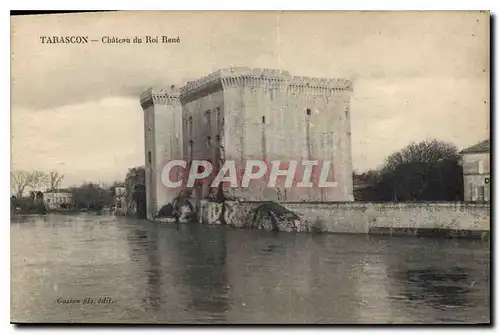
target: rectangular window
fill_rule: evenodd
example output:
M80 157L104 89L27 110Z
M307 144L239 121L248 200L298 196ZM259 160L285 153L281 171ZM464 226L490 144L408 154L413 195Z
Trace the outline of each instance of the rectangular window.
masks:
M217 107L216 110L216 123L219 127L221 124L220 124L221 122L221 112L219 107Z
M205 112L206 121L207 125L211 125L211 114L210 110L209 110Z
M193 121L192 116L189 116L188 119L188 130L187 128L188 134L187 133L188 137L188 138L192 138L193 136Z
M262 116L262 124L265 124L265 116Z
M306 109L306 113L309 117L311 114L311 109L309 108Z
M483 186L478 186L478 196L477 200L481 202L483 202L485 199L485 187Z
M188 150L188 160L190 164L193 158L193 140L191 140L189 141Z
M151 164L152 162L152 155L151 151L148 151L148 163Z
M478 160L478 172L479 174L483 174L484 172L484 161L480 160L479 162Z

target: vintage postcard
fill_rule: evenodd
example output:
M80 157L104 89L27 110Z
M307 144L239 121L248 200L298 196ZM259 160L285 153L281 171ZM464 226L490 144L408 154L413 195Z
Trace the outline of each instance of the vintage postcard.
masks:
M10 201L11 323L149 324L490 324L490 316L490 11L376 12L335 11L313 12L212 12L123 11L26 15L11 15L11 184Z

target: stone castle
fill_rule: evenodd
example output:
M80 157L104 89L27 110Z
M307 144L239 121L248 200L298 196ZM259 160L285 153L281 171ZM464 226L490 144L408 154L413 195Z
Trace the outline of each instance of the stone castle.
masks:
M208 160L216 167L226 160L243 161L248 159L289 161L294 160L329 160L334 163L330 173L337 184L336 188L271 188L255 186L247 188L234 188L222 189L225 198L247 201L310 202L340 202L353 201L350 119L350 100L352 93L351 81L340 79L328 79L292 76L286 71L269 69L230 68L220 70L198 80L189 82L178 90L175 86L163 90L149 89L141 95L141 104L144 111L147 202L148 217L154 217L163 206L171 203L184 189L169 189L162 184L161 177L162 169L170 160ZM195 202L213 195L208 182L201 182L187 192Z

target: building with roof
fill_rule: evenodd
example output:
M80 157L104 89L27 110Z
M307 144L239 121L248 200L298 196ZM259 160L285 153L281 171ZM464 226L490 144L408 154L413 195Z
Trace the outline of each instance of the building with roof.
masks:
M490 202L490 138L477 144L465 149L460 152L462 156L463 175L464 179L464 200L467 202Z
M116 187L114 190L114 196L115 208L114 213L118 215L122 215L126 212L127 206L127 194L126 187Z
M73 205L73 194L69 190L63 189L54 189L43 193L43 201L47 209L52 210L65 210L70 209Z

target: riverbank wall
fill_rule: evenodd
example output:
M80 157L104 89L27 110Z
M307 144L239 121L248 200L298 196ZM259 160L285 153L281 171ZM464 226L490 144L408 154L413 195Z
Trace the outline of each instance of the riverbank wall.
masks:
M222 203L206 201L202 201L199 206L197 219L199 223L220 225L225 224L236 227L252 229L261 229L275 231L329 233L354 233L388 235L434 236L448 237L490 239L490 205L455 202L409 203L375 203L353 202L331 203L304 203L245 202L227 201Z

